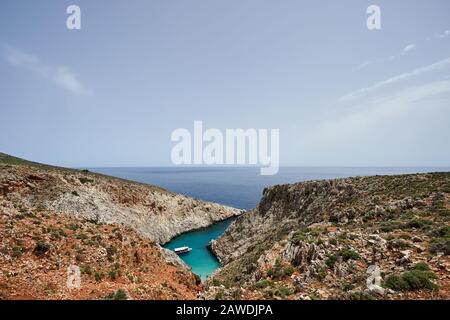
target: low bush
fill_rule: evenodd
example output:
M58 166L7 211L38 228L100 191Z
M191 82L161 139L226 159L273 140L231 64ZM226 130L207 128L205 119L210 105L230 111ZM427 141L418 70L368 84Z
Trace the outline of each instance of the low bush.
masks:
M325 263L329 269L333 268L335 264L338 260L338 256L333 254L330 255L329 254L325 262Z
M273 293L277 296L281 297L282 298L286 298L284 297L289 296L293 294L292 290L288 288L284 287L280 287Z
M431 253L436 254L441 252L445 255L449 255L450 253L450 239L440 238L436 238L438 239L434 239L431 241L429 249Z
M38 242L34 250L34 254L39 257L41 257L45 255L50 249L50 245L46 243L42 242Z
M268 280L261 280L259 281L254 284L254 288L259 289L263 289L268 287L271 286L272 282Z
M84 265L83 267L82 265L81 272L83 274L92 275L93 272L91 266L89 265Z
M125 290L123 289L118 289L117 291L106 296L105 299L110 300L127 300L128 298L128 296Z
M350 249L343 249L339 251L339 255L341 256L344 261L353 260L358 260L360 257L358 253Z
M435 290L439 287L430 280L435 279L435 276L427 264L423 263L419 263L414 266L412 270L404 272L401 274L394 274L387 277L384 283L384 286L393 290L398 291L414 291L424 289Z

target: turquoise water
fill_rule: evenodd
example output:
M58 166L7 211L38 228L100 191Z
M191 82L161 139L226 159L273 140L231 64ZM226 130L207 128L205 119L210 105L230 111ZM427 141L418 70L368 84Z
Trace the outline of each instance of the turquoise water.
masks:
M219 237L232 222L235 218L231 218L217 223L205 228L183 234L175 238L164 246L165 248L173 250L178 247L187 246L191 247L193 250L188 253L180 255L180 256L187 264L191 266L194 273L200 276L203 281L218 268L220 267L220 263L208 249L207 246L210 241Z

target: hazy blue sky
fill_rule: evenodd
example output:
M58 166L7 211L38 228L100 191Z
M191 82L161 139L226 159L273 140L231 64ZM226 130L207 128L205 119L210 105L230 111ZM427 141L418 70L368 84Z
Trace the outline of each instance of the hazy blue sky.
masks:
M280 160L282 165L342 165L346 166L397 165L450 165L450 0L365 1L361 0L321 1L277 0L210 0L48 1L1 0L0 5L0 151L42 162L68 166L137 166L170 165L171 133L176 128L192 128L194 120L203 120L205 127L228 128L280 128ZM376 3L382 8L382 31L369 31L366 27L366 7ZM71 4L79 4L82 11L82 31L66 30L66 7Z

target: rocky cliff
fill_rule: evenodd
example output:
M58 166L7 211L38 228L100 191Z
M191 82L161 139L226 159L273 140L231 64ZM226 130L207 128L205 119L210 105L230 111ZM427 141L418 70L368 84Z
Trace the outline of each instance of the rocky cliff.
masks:
M211 248L225 266L216 273L204 297L245 298L255 299L264 298L314 299L319 298L386 298L390 299L413 298L450 298L449 292L450 278L449 272L450 232L450 173L364 177L300 183L274 186L264 190L263 197L257 208L238 218L218 240L211 243Z
M173 193L158 187L137 183L80 170L71 170L43 165L0 154L0 196L18 206L34 207L44 209L94 222L107 224L115 223L130 227L139 233L159 243L164 243L181 233L207 226L218 221L241 214L242 210L198 200L182 195Z
M195 299L202 288L199 278L192 273L176 254L164 249L159 245L184 232L206 226L229 217L241 214L241 210L201 201L167 191L157 187L119 179L89 172L85 170L74 170L43 165L0 154L0 299ZM67 283L79 283L75 287Z

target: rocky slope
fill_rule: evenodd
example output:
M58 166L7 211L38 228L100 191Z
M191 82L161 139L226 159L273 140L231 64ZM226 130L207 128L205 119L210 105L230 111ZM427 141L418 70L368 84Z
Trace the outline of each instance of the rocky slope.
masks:
M160 243L165 243L175 236L185 232L207 226L218 221L241 214L242 210L216 204L201 201L178 194L172 193L158 187L132 182L85 171L71 170L43 165L0 154L0 196L17 206L33 207L44 209L98 223L115 223L130 227L142 235Z
M202 288L199 278L192 273L176 254L161 247L158 243L164 243L180 233L207 226L216 221L241 214L241 210L197 200L152 186L92 173L85 170L74 170L43 165L0 154L0 299L191 299L195 299ZM80 286L68 285L68 279L76 279L72 276L79 273Z
M383 176L352 178L274 186L265 190L261 201L257 208L237 219L220 239L211 243L212 249L225 266L216 273L202 297L209 298L242 298L249 299L272 298L297 299L367 299L371 298L394 299L418 298L431 299L436 298L449 299L450 277L449 273L450 231L450 173L437 173L395 176Z
M166 299L195 299L202 288L198 278L189 271L175 263L169 263L158 245L152 241L137 234L134 230L119 225L94 223L68 216L64 216L49 210L30 207L14 206L10 201L0 198L0 298L9 300L22 299ZM80 276L79 286L71 286L66 283L76 284L77 278L72 277L68 268L77 268Z

